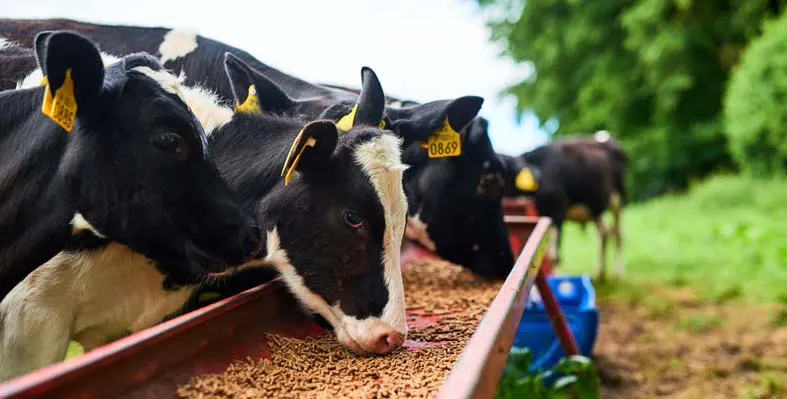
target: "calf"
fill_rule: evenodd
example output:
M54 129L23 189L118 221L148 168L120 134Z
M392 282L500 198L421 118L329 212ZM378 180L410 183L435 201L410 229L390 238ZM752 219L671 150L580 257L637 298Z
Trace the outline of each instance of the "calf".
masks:
M500 155L507 168L506 187L506 197L526 196L532 199L540 215L551 217L553 224L550 257L556 267L559 262L560 237L563 222L569 220L577 222L584 227L587 222L593 221L599 231L599 262L597 275L600 280L605 280L606 244L611 235L616 243L615 274L622 275L624 268L622 256L621 217L622 207L625 200L624 181L626 157L619 145L612 140L606 131L596 133L595 138L573 138L551 143L516 157ZM603 214L608 208L615 215L611 230L603 221Z
M454 100L436 101L424 104L386 96L389 127L404 139L403 161L411 166L405 173L405 189L409 205L406 238L418 243L449 261L466 266L478 274L493 277L505 277L513 265L514 261L503 217L502 203L505 169L493 148L488 133L488 121L483 118L475 118L481 104L480 98L464 97ZM455 131L461 132L461 153L456 156L431 158L423 144L436 131L445 130L447 126L463 126ZM330 85L334 89L360 93L359 89Z
M205 133L179 94L180 86L176 79L164 71L156 60L144 54L129 55L106 69L95 46L81 35L65 32L39 34L34 45L38 61L47 78L45 87L0 92L0 267L0 299L33 270L63 249L71 250L92 244L81 239L85 234L119 242L148 257L168 264L173 276L188 282L207 272L224 270L225 265L243 262L256 254L260 246L259 230L219 174L207 151Z
M340 342L356 352L386 353L403 344L407 329L399 255L406 214L406 204L401 181L405 166L400 163L399 139L375 127L381 119L384 103L367 98L358 104L358 115L348 133L342 135L332 121L305 122L300 119L241 111L236 113L211 101L216 97L201 89L189 89L182 94L204 121L210 120L209 141L221 173L237 191L262 228L265 245L257 258L240 265L237 269L270 268L278 272L299 301L331 324ZM157 271L168 266L96 235L84 238L91 244L62 252L34 272L0 303L0 377L6 378L62 359L69 339L73 338L89 350L121 335L150 326L181 307L203 282L161 289L165 277ZM246 74L227 73L237 92L252 85ZM62 301L65 292L70 292L74 300ZM225 276L214 274L206 277L215 281Z
M384 117L382 126L391 130L404 139L404 163L418 165L407 172L405 176L411 213L409 225L414 237L422 237L419 241L445 258L488 276L505 277L514 263L503 219L499 179L503 168L492 149L487 130L487 122L475 118L483 102L481 97L467 96L451 100L435 101L423 104L391 98ZM100 43L105 50L119 54L135 51L147 51L158 55L169 69L186 72L186 83L205 84L218 94L223 103L242 106L249 88L240 88L237 94L215 63L227 52L231 53L234 63L252 71L256 75L254 93L259 101L259 111L334 120L343 129L352 122L354 106L359 92L342 87L312 84L272 68L244 51L182 29L154 28L95 24L63 19L41 20L0 19L0 34L25 44L37 30L60 28L76 29ZM461 135L459 156L432 155L443 159L431 159L420 145L431 137L449 130ZM365 80L370 88L377 80L372 71L364 70ZM235 97L242 98L238 104L232 102ZM427 190L424 181L435 187Z

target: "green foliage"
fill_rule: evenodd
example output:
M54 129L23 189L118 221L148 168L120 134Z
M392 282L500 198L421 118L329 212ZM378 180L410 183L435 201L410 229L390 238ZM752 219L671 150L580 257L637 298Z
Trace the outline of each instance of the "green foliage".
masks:
M729 301L784 301L786 308L787 264L787 242L784 223L787 218L787 178L761 179L743 176L716 176L691 188L687 194L665 196L648 202L627 207L623 214L624 254L626 273L622 281L633 284L649 284L680 282L706 299L722 302ZM573 222L564 226L561 273L594 273L598 256L598 240L594 228L584 232ZM635 285L630 291L645 298L632 295L633 300L645 301L652 297L647 290L637 289ZM612 267L614 248L610 245L608 267ZM608 289L602 285L599 290Z
M594 1L568 0L478 0L484 7L498 9L490 21L492 39L504 45L504 55L519 63L530 63L536 72L505 91L517 98L519 112L532 111L543 123L554 118L559 121L558 136L607 129L620 139L630 157L629 184L632 199L643 199L657 194L686 188L693 180L712 173L732 168L721 116L723 91L729 74L747 42L758 34L763 20L774 14L773 4L784 5L787 1L758 0L713 2L686 0L616 0Z
M530 398L539 399L596 399L600 397L599 389L600 383L597 371L594 364L588 358L581 356L573 356L561 359L552 370L532 373L529 369L533 356L528 348L513 348L509 355L507 370L500 383L496 397L500 399ZM550 384L545 382L556 374L561 375Z
M747 172L759 175L770 175L783 172L787 166L787 17L782 17L766 25L762 36L752 41L741 59L740 64L732 75L725 99L724 116L731 152L737 163Z

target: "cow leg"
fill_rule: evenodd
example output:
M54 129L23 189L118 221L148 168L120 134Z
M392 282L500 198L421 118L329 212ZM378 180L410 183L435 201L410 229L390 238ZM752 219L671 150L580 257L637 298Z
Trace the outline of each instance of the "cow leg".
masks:
M561 260L560 257L560 251L562 231L562 222L555 221L549 230L550 235L549 256L553 268L556 269L558 268Z
M603 216L599 216L595 221L596 226L598 231L599 239L599 262L596 275L599 281L603 282L606 278L606 272L605 268L606 260L606 252L608 233L609 235L608 229L603 220Z
M622 276L624 273L624 264L622 252L623 248L623 244L621 230L621 222L622 210L620 207L616 207L613 209L614 219L614 224L612 229L612 233L614 237L616 250L614 263L615 271L616 276Z
M37 302L36 293L31 291L26 283L30 280L24 280L5 297L0 305L0 381L55 363L64 359L69 344L71 324L74 315L67 309L56 309ZM60 298L58 302L65 303L69 302L69 298Z

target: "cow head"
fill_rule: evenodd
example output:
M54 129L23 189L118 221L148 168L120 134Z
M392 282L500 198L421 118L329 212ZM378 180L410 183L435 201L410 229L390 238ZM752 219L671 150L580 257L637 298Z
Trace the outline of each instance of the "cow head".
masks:
M219 174L208 153L203 129L180 96L180 82L164 70L155 58L142 53L127 56L106 68L96 46L83 36L68 32L42 32L35 39L36 58L45 78L44 110L50 109L70 139L60 170L74 193L70 200L77 211L73 223L74 229L88 231L95 235L119 242L171 268L172 278L191 281L202 273L222 269L223 265L243 262L256 254L261 246L259 230Z
M486 119L475 118L483 100L478 97L463 97L450 101L437 101L400 109L388 108L392 128L409 143L405 148L403 161L413 166L405 175L407 197L410 204L407 237L418 242L447 260L467 267L481 275L493 277L505 277L513 265L514 261L503 217L502 200L504 181L504 166L493 150L488 134ZM449 128L461 135L461 155L430 159L420 143L439 130L445 130Z
M255 112L263 104L249 105L249 89L262 87L253 71L228 57L227 70L240 110L251 110L246 116L249 124L245 131L263 131L293 123L301 131L296 135L287 135L286 147L274 162L283 176L257 205L257 213L268 234L266 262L274 266L295 296L312 311L316 312L331 324L340 342L356 352L384 353L401 346L407 333L403 286L400 267L400 249L406 221L407 204L402 185L402 175L406 168L400 161L400 138L379 129L385 101L381 96L363 96L356 104L355 118L345 133L333 121L317 120L305 125L292 118L283 118ZM211 146L219 152L219 146L238 147L214 135ZM270 157L260 157L259 163L271 162ZM253 169L254 165L245 165L244 170ZM256 97L262 96L261 89L256 91ZM226 137L227 141L241 139Z

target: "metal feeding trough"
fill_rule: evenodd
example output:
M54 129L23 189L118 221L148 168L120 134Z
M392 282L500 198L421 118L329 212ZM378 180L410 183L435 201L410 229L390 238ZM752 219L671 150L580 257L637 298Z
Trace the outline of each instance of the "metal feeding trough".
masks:
M319 335L323 330L309 318L296 310L296 302L280 281L273 281L100 347L81 356L40 369L0 384L0 398L107 398L112 397L135 398L160 398L175 397L177 386L194 376L222 372L233 361L248 358L264 358L272 354L263 334L272 332L296 338ZM539 271L547 248L547 231L551 221L547 218L529 217L519 214L505 217L513 241L519 241L516 264L481 320L459 360L454 364L437 397L446 398L490 397L494 395L532 286L538 280L543 281L546 291L538 284L539 291L549 312L551 292ZM413 245L403 248L402 261L433 255ZM562 315L557 307L558 316L552 317L554 325L559 326ZM568 341L574 342L568 332ZM564 332L568 331L563 319Z

